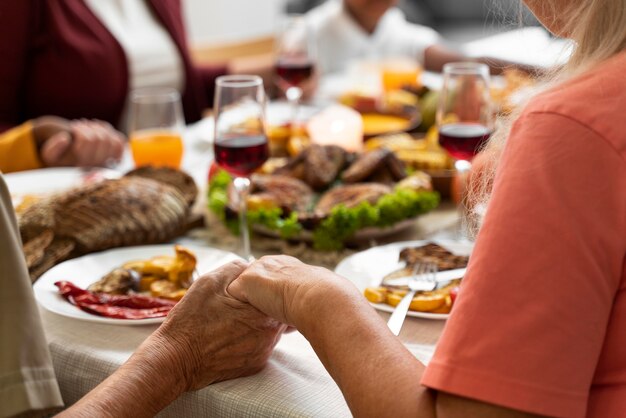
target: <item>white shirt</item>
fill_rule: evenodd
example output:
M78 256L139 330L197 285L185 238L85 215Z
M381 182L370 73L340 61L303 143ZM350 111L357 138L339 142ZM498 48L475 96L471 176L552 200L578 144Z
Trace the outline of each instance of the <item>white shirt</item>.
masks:
M317 46L317 63L319 74L342 71L346 69L349 63L355 60L376 60L384 58L408 58L415 59L422 64L424 60L424 51L430 46L438 42L440 38L437 32L430 28L414 24L407 21L403 12L397 8L391 8L380 19L373 34L367 33L347 12L341 0L329 0L307 13L306 19Z
M122 47L126 55L129 67L129 92L135 89L154 87L164 87L173 88L181 92L185 83L184 67L177 47L169 34L155 15L145 0L85 0L86 4L108 29ZM121 128L125 130L128 120L128 107L127 105L121 120Z

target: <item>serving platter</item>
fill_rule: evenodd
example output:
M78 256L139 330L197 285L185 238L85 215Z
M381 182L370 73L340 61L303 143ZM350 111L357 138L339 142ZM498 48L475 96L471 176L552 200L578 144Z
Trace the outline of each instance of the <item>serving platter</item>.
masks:
M156 256L173 254L174 246L170 244L160 245L144 246L121 248L91 254L67 261L54 267L39 278L33 287L36 300L45 309L56 314L75 319L98 323L121 325L144 325L157 324L163 322L165 318L155 318L136 320L108 318L95 315L85 312L71 304L58 294L58 290L54 283L61 280L69 281L82 288L86 288L112 270L128 261L148 259ZM231 261L240 258L235 254L215 248L185 245L197 256L197 270L202 274L213 270Z
M401 267L398 260L400 251L406 248L423 246L431 242L438 244L457 255L470 255L473 247L472 243L449 240L436 240L432 241L410 241L398 242L386 245L374 247L364 251L356 253L344 259L335 267L335 272L353 282L362 293L368 287L375 287L379 286L383 277ZM440 314L424 312L409 311L407 315L411 317L438 320L446 320L450 314ZM371 304L376 310L393 313L394 307L386 304Z

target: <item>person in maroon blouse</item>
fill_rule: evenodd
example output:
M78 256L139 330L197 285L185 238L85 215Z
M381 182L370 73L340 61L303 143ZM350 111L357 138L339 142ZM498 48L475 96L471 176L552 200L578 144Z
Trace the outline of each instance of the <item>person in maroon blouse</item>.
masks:
M0 133L27 121L51 115L69 120L86 119L106 122L113 126L119 126L129 91L130 79L128 58L121 44L83 0L46 1L42 0L21 0L0 2L0 26L4 32L0 40ZM226 73L226 66L200 67L193 64L188 50L180 0L146 0L147 5L158 21L171 37L182 62L185 82L181 94L186 122L191 123L201 118L202 111L211 105L215 77ZM110 140L119 140L119 135L112 129L108 129ZM102 124L97 129L86 134L103 135Z

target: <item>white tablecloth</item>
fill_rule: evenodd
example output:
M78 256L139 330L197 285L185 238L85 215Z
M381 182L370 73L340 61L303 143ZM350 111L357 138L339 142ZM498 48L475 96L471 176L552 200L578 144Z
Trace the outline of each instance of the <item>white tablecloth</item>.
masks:
M223 417L346 417L351 415L339 389L324 368L311 347L301 334L296 332L283 336L265 369L258 375L215 384L196 392L185 394L160 413L160 417L191 417L200 416ZM41 309L41 313L63 399L67 405L74 403L118 368L157 326L121 326L89 323L59 316ZM408 344L409 349L423 362L427 362L432 355L434 344L443 326L443 322L411 319L413 325L424 327L423 333L429 337L426 344Z

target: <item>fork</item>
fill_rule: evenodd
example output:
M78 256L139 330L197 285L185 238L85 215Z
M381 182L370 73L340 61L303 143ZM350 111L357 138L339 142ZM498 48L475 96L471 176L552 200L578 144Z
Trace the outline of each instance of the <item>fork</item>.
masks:
M431 291L435 289L437 285L436 275L438 270L437 265L433 263L417 263L414 268L412 276L408 283L409 291L396 307L389 319L387 324L392 333L397 336L400 332L412 300L416 292L421 291Z

